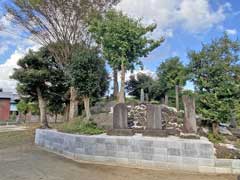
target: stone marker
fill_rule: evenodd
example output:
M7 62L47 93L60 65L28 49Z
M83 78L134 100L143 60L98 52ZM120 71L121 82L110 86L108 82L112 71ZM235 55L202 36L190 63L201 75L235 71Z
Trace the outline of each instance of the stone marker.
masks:
M141 103L144 103L144 91L145 90L141 89L140 100Z
M115 106L113 110L113 129L108 131L107 134L110 135L133 135L133 133L132 129L129 129L128 126L128 113L127 106L125 104L121 103L116 105Z
M113 116L113 128L116 129L127 129L128 127L127 117L128 113L127 106L125 104L121 103L119 104L118 104L114 107Z
M184 114L184 133L197 133L196 115L195 108L195 99L194 97L190 97L190 96L185 95L181 98L183 99L184 109L185 113Z
M145 131L143 135L148 136L167 136L166 131L167 130L163 130L163 124L162 111L162 107L159 105L148 105L147 108L147 126Z

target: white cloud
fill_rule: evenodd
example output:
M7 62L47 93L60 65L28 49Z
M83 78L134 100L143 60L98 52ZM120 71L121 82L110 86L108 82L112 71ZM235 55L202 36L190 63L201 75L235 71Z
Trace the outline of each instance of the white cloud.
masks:
M30 49L36 50L40 47L36 45L35 46L31 46L25 49L19 48L11 55L9 59L8 58L4 64L0 64L0 89L1 87L4 91L8 91L15 92L16 90L16 86L17 82L14 80L10 79L10 77L12 74L14 70L14 68L15 68L19 67L17 65L18 60L22 58L29 50Z
M145 23L152 23L154 22L158 24L158 33L162 33L164 36L164 32L171 30L170 37L173 36L173 30L180 27L190 32L195 33L199 33L204 31L222 22L225 18L225 11L231 10L231 3L226 3L220 6L219 6L217 10L212 9L208 0L122 0L122 2L116 7L129 15L133 17L138 17L143 18Z
M237 30L235 29L227 29L226 32L228 35L236 35L237 34Z

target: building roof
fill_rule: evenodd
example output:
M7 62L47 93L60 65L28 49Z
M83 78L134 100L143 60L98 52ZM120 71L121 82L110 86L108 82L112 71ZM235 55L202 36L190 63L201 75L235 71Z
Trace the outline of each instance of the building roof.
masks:
M0 92L0 99L9 99L12 101L10 102L15 102L15 101L20 99L19 95L11 92Z

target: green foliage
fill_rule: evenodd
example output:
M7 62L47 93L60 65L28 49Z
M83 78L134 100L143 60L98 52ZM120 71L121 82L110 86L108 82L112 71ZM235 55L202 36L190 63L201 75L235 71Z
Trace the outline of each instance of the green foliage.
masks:
M76 88L78 92L81 97L85 96L90 97L99 97L104 96L108 88L109 83L108 82L108 74L105 67L105 63L103 59L99 56L99 51L95 48L90 49L88 48L81 48L73 55L70 67L71 78L72 80L72 85Z
M27 114L27 113L29 109L28 103L23 100L22 100L17 104L17 108L18 112L19 112L23 114Z
M65 123L59 126L58 129L59 130L63 132L75 134L84 134L91 135L100 134L104 133L104 130L97 127L96 124L95 124L91 122L85 122L80 118L72 122Z
M232 115L232 110L235 109L234 105L239 98L240 90L240 72L239 57L240 45L239 41L232 41L226 34L220 38L215 40L210 44L203 45L202 50L198 52L194 51L190 51L189 54L190 62L189 66L189 70L191 73L191 78L195 85L196 91L198 94L198 102L197 109L198 113L202 114L206 118L215 121L226 122L230 120Z
M171 57L173 58L166 59L165 62L161 63L157 70L157 73L159 85L162 90L164 93L169 91L170 90L174 90L176 85L180 86L180 87L184 86L187 80L187 73L186 69L182 63L180 61L179 57Z
M208 137L209 141L210 141L215 144L223 143L225 139L224 138L222 135L218 134L208 133Z
M152 93L152 87L153 81L154 81L152 77L146 74L142 73L138 73L136 78L135 75L130 76L130 80L126 82L126 88L128 92L129 95L137 97L139 99L140 99L141 93L141 89L143 89L146 94L147 92L150 96ZM151 95L149 98L151 99Z
M97 42L102 45L104 57L108 60L111 67L115 68L119 68L123 64L129 69L134 69L134 65L143 65L139 60L140 57L147 56L149 52L150 52L160 45L163 41L163 39L156 41L147 37L146 34L152 32L156 29L156 25L152 25L145 27L142 24L140 20L132 19L122 13L111 10L111 11L107 12L105 16L99 17L91 21L90 26L90 31L93 35Z
M18 93L22 96L29 102L34 102L38 100L37 88L40 89L43 96L49 104L51 110L51 108L54 110L59 109L63 102L63 98L69 86L65 78L63 70L60 67L55 61L54 57L51 54L46 48L42 48L37 52L30 51L23 59L18 60L19 69L15 69L13 74L11 78L15 79L19 82L17 87ZM25 109L24 103L20 103L19 107Z

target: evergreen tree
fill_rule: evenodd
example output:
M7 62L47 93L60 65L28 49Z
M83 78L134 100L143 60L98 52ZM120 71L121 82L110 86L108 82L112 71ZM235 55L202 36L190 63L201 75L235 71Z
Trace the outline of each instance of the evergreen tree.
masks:
M224 36L218 39L214 40L209 44L204 44L202 48L199 52L194 51L190 51L189 54L190 61L189 68L192 74L191 78L195 85L196 91L199 95L199 103L197 107L198 113L202 114L206 118L215 122L226 122L230 120L232 115L232 110L236 109L235 104L238 104L239 100L240 90L240 64L239 66L240 58L239 60L240 45L239 41L235 40L231 40L225 33Z
M105 68L105 61L99 56L99 52L98 49L94 48L82 47L73 55L71 64L70 69L71 74L72 84L76 89L80 97L82 98L84 102L84 106L86 114L86 119L89 120L91 116L90 109L90 98L95 97L103 96L105 93L108 87L108 77L107 72Z

